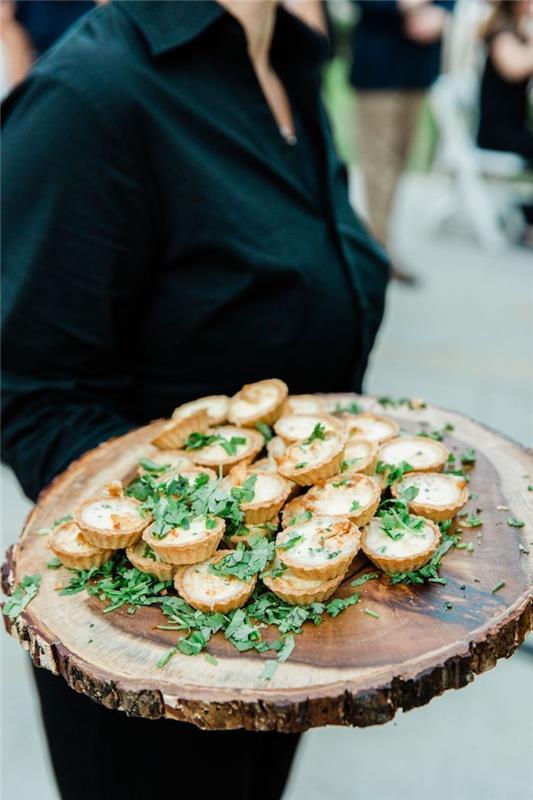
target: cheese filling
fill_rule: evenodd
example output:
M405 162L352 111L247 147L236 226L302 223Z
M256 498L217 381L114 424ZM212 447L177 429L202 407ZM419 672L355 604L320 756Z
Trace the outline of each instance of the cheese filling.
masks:
M356 440L352 442L349 441L345 449L344 460L348 465L349 468L357 469L357 466L366 462L372 457L373 451L372 445L363 440Z
M239 579L233 576L219 576L210 571L211 560L200 564L187 568L183 573L181 578L183 590L193 598L207 604L230 600L234 597L239 595L248 582Z
M381 526L381 519L374 517L366 528L365 541L366 548L380 555L396 557L414 556L424 551L434 543L435 539L435 531L429 524L425 524L416 534L411 533L407 531L397 539L390 538Z
M204 410L214 419L220 419L227 415L229 407L229 398L223 395L215 395L197 399L185 404L174 411L174 417L184 419L189 417L199 411Z
M309 438L318 424L322 425L326 431L336 432L335 426L326 419L317 415L307 414L293 414L279 419L275 426L276 433L291 441L302 441Z
M342 478L338 478L337 487L334 480L322 487L316 487L308 494L312 510L318 514L335 516L340 515L357 514L358 510L366 507L376 499L376 493L371 481L361 481L352 486L348 485L342 486Z
M89 527L97 529L118 531L131 529L137 526L142 522L142 518L137 506L127 498L110 498L108 499L102 499L88 505L83 510L81 516L81 521Z
M178 451L166 450L164 451L159 451L147 457L148 460L160 466L168 465L174 469L192 467L194 462L186 455Z
M332 516L317 516L304 523L294 525L278 534L276 545L280 559L283 560L283 556L286 552L292 561L305 566L317 566L342 556L347 556L356 551L358 542L357 528L335 534L335 526L339 524L339 520Z
M311 395L294 395L289 397L287 403L292 415L313 414L319 413L323 411L323 406L322 401L317 398L315 398Z
M380 453L380 460L388 464L396 465L404 461L411 465L414 469L426 467L432 464L436 461L441 461L441 451L431 439L423 437L401 437L382 446Z
M396 429L394 422L379 417L365 416L361 415L354 418L346 423L346 427L352 437L360 437L370 441L379 442L383 441L395 435Z
M246 506L261 504L276 500L282 493L285 487L284 483L275 473L257 472L256 477L253 500L242 504Z
M452 506L460 500L462 492L466 484L463 478L459 476L436 473L434 474L421 474L404 477L399 485L400 496L402 491L409 487L414 486L419 489L417 497L413 498L413 502L436 506Z
M250 448L251 444L250 440L245 431L239 428L227 426L213 429L212 434L222 436L231 447L231 454L226 450L220 442L215 442L202 448L197 451L203 460L210 461L214 463L222 462L232 458L237 459L245 454ZM236 439L241 440L237 444ZM233 445L230 444L233 438Z
M316 439L309 443L302 442L291 445L288 449L286 455L287 459L292 463L294 469L299 469L303 470L329 460L339 451L339 438L331 434L324 439Z

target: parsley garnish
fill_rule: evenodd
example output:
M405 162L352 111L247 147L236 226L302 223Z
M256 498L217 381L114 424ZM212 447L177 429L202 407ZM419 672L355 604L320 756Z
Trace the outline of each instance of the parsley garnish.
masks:
M261 422L255 423L255 427L263 436L266 444L273 438L274 434L272 428L268 424Z
M59 568L63 565L62 564L61 560L57 557L52 557L47 563L47 568L50 569L54 570Z
M395 465L381 461L378 461L376 467L376 473L385 475L387 485L391 485L402 477L405 473L413 471L412 465L405 461L401 461L399 464Z
M41 582L41 574L36 574L23 576L16 588L3 607L3 614L12 621L16 619L38 593Z
M514 517L508 517L507 522L508 526L517 528L521 528L525 526L525 522L521 520Z
M461 456L461 463L464 465L470 465L476 463L476 453L475 449L471 448L466 448L463 452Z
M366 573L350 582L350 586L354 587L354 588L362 585L368 581L372 580L379 577L379 572L374 572L372 573Z
M395 398L391 396L382 396L378 398L378 403L385 408L396 408L401 406L405 406L412 410L423 408L426 406L425 402L404 397Z
M326 436L326 430L324 425L318 422L314 427L310 435L303 443L305 445L311 444L314 440L324 440Z
M138 463L145 471L150 473L155 476L163 474L171 469L171 464L165 464L161 465L149 459L143 459Z
M275 551L275 543L261 535L252 537L249 541L250 548L248 549L241 543L230 553L210 565L210 571L219 576L229 575L244 580L249 580L264 570L269 562L273 559Z
M453 547L457 544L458 538L456 535L450 536L443 533L443 537L441 543L429 562L418 570L392 574L389 576L392 584L404 583L407 584L422 584L427 581L429 582L447 584L446 579L439 576L439 569L443 556ZM441 531L443 530L441 524Z
M335 414L347 413L356 415L363 412L363 408L355 402L352 402L347 405L343 406L339 404L336 405L333 412Z
M303 535L294 535L284 543L280 545L278 545L278 549L285 550L289 550L304 539Z

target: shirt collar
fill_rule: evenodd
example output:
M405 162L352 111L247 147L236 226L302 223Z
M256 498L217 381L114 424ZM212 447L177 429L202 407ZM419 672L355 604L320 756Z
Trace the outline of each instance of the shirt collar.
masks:
M230 16L216 0L119 0L115 0L126 12L145 37L154 56L160 55L194 40L215 22L225 16ZM326 37L314 31L281 6L278 10L278 19L273 46L279 45L294 62L320 63L328 56L328 46Z

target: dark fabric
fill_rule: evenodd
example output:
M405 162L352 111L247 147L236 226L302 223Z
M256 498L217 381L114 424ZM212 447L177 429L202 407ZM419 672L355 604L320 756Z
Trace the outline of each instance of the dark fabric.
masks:
M16 17L29 33L34 47L37 53L41 54L54 44L73 23L95 6L93 0L27 0L19 0L16 4Z
M139 798L163 798L171 795L204 798L231 798L235 800L276 800L281 797L299 739L298 734L256 733L242 731L202 731L192 725L169 720L150 720L128 717L122 712L107 709L70 689L62 678L55 677L42 668L34 670L51 757L62 800L135 800Z
M478 145L483 148L510 152L518 154L529 160L533 160L533 131L528 126L528 92L529 78L519 81L508 81L499 73L492 60L491 51L497 37L506 31L501 31L493 34L488 42L488 53L482 77L480 93L480 115L478 133Z
M357 0L360 16L353 33L353 54L350 75L351 85L360 90L383 90L424 89L429 87L439 75L441 62L441 41L430 44L420 44L412 41L404 33L403 17L396 0ZM454 0L434 0L433 4L452 12L454 4Z
M367 358L382 317L388 266L383 253L352 210L348 200L345 169L335 153L331 132L319 98L320 66L324 50L324 39L284 10L279 9L271 60L298 108L313 158L284 142L259 87L240 25L215 2L149 2L114 2L91 12L76 29L38 63L28 79L5 102L3 145L3 458L13 467L27 495L34 499L42 487L80 453L113 435L171 412L177 404L205 394L235 392L243 383L274 375L286 380L293 392L359 390ZM305 178L313 163L318 171L311 183Z

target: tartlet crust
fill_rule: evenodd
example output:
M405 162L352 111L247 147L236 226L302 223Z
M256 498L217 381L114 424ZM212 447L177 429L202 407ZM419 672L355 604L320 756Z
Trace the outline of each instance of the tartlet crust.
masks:
M225 527L224 521L218 517L213 517L216 523L214 528L205 530L205 534L193 541L179 542L179 537L174 537L170 531L166 537L158 538L153 535L151 524L143 534L143 539L165 563L176 565L187 565L199 563L211 557L216 550L222 538Z
M215 434L223 435L226 431L230 436L243 437L247 438L247 447L238 452L234 455L227 454L216 458L210 458L204 453L205 448L190 451L191 457L195 464L206 467L210 467L215 469L222 468L223 474L227 474L231 467L241 462L251 462L259 453L263 449L264 443L264 438L258 431L247 428L241 428L232 425L219 428L210 428L206 431L206 435Z
M284 404L282 411L282 416L324 413L326 412L326 405L323 399L314 395L310 394L292 395L290 393Z
M201 565L195 565L185 566L178 568L174 580L175 587L181 597L194 608L204 612L214 612L227 613L244 605L254 590L257 580L257 575L247 581L231 576L227 576L232 582L241 584L240 591L231 598L224 600L214 600L210 603L200 599L190 593L185 586L187 571ZM201 566L211 564L216 562L233 552L232 550L220 550L213 556L203 561Z
M420 552L412 555L398 556L389 556L385 554L381 554L369 547L367 541L368 525L363 529L362 533L361 548L369 560L386 573L392 574L417 570L426 564L430 559L439 546L441 539L441 531L436 523L428 519L424 518L424 522L433 530L434 536L433 542Z
M82 520L84 510L95 503L109 501L113 496L109 494L102 494L87 500L78 505L73 514L74 520L80 529L84 538L96 547L115 550L124 549L132 545L140 539L144 530L151 522L151 517L148 513L143 517L140 512L141 503L132 497L122 498L136 508L139 517L138 522L129 526L124 530L120 530L91 526Z
M369 440L357 437L351 441L349 435L346 440L343 466L343 470L348 473L352 472L373 475L376 465L379 446L377 442L373 442ZM357 457L357 462L351 465L347 463L355 457L350 455L350 449L362 446L368 451L365 457Z
M199 409L207 413L209 427L222 424L226 422L228 418L230 399L227 395L209 395L183 404L177 407L172 414L171 419L175 420L190 419Z
M244 465L239 465L232 470L230 476L234 485L239 486L250 476L255 475L259 477L263 475L268 477L271 480L275 480L279 485L279 491L275 498L262 502L253 501L240 503L240 508L244 512L246 524L255 525L263 523L268 521L278 514L292 492L292 484L281 475L267 470L258 470L252 465L248 467Z
M337 440L334 452L327 452L322 459L314 460L313 464L298 468L297 463L306 463L297 460L296 455L302 442L296 442L288 447L283 458L279 460L278 467L280 474L301 486L309 486L330 477L338 472L343 460L345 444L344 439L334 434L326 434L326 438L333 437Z
M391 439L383 443L379 449L378 454L378 461L395 464L399 463L399 461L391 462L386 455L388 448L400 442L404 444L408 442L419 447L422 447L433 451L434 457L432 461L422 466L416 467L413 463L413 472L438 472L442 471L448 459L449 453L449 449L441 442L427 437L415 436L402 436ZM410 462L406 457L400 460Z
M208 415L205 410L199 410L188 417L180 418L172 418L166 422L156 437L152 440L152 444L161 449L167 449L172 450L179 449L184 446L188 438L191 434L196 432L203 433L207 430L211 423Z
M60 560L64 566L70 569L85 570L101 566L114 555L114 549L103 549L92 544L84 537L77 523L73 521L66 521L52 530L48 536L47 543L49 548ZM83 547L84 552L73 552L68 540L73 535Z
M288 568L278 577L272 577L271 575L265 574L262 579L265 586L283 601L292 605L306 605L316 602L322 602L328 599L336 590L342 582L346 573L344 572L323 581L317 580L315 588L304 584L298 588L297 576ZM290 580L291 577L297 580Z
M279 417L288 394L288 388L285 382L276 378L272 378L245 385L231 398L228 416L229 421L233 424L245 427L252 427L259 423L272 425ZM275 395L266 407L259 402L262 393L266 389L275 389ZM253 408L243 413L239 410L238 403L244 400L253 407L254 403L258 406L254 412Z
M456 502L452 504L439 504L423 502L417 498L411 501L407 501L408 508L412 514L424 517L435 522L439 522L453 518L467 504L469 497L469 490L467 482L457 476L447 475L441 472L410 472L403 475L401 479L395 482L391 487L391 492L394 498L401 498L401 493L402 485L409 478L421 474L429 477L433 475L440 479L445 478L451 479L459 488L459 496Z
M358 528L347 519L339 517L332 527L330 532L325 533L324 538L330 538L348 536L353 537L354 541L350 550L346 553L339 553L339 555L320 564L303 564L296 559L290 550L283 550L282 545L285 539L289 540L292 534L292 528L282 530L276 539L276 546L277 558L290 569L297 576L326 581L340 574L344 574L360 547L361 534ZM298 530L296 525L293 530Z
M156 561L143 555L145 546L150 546L141 539L137 543L126 549L126 554L131 564L140 571L151 575L162 581L172 581L175 573L175 566L162 561Z

